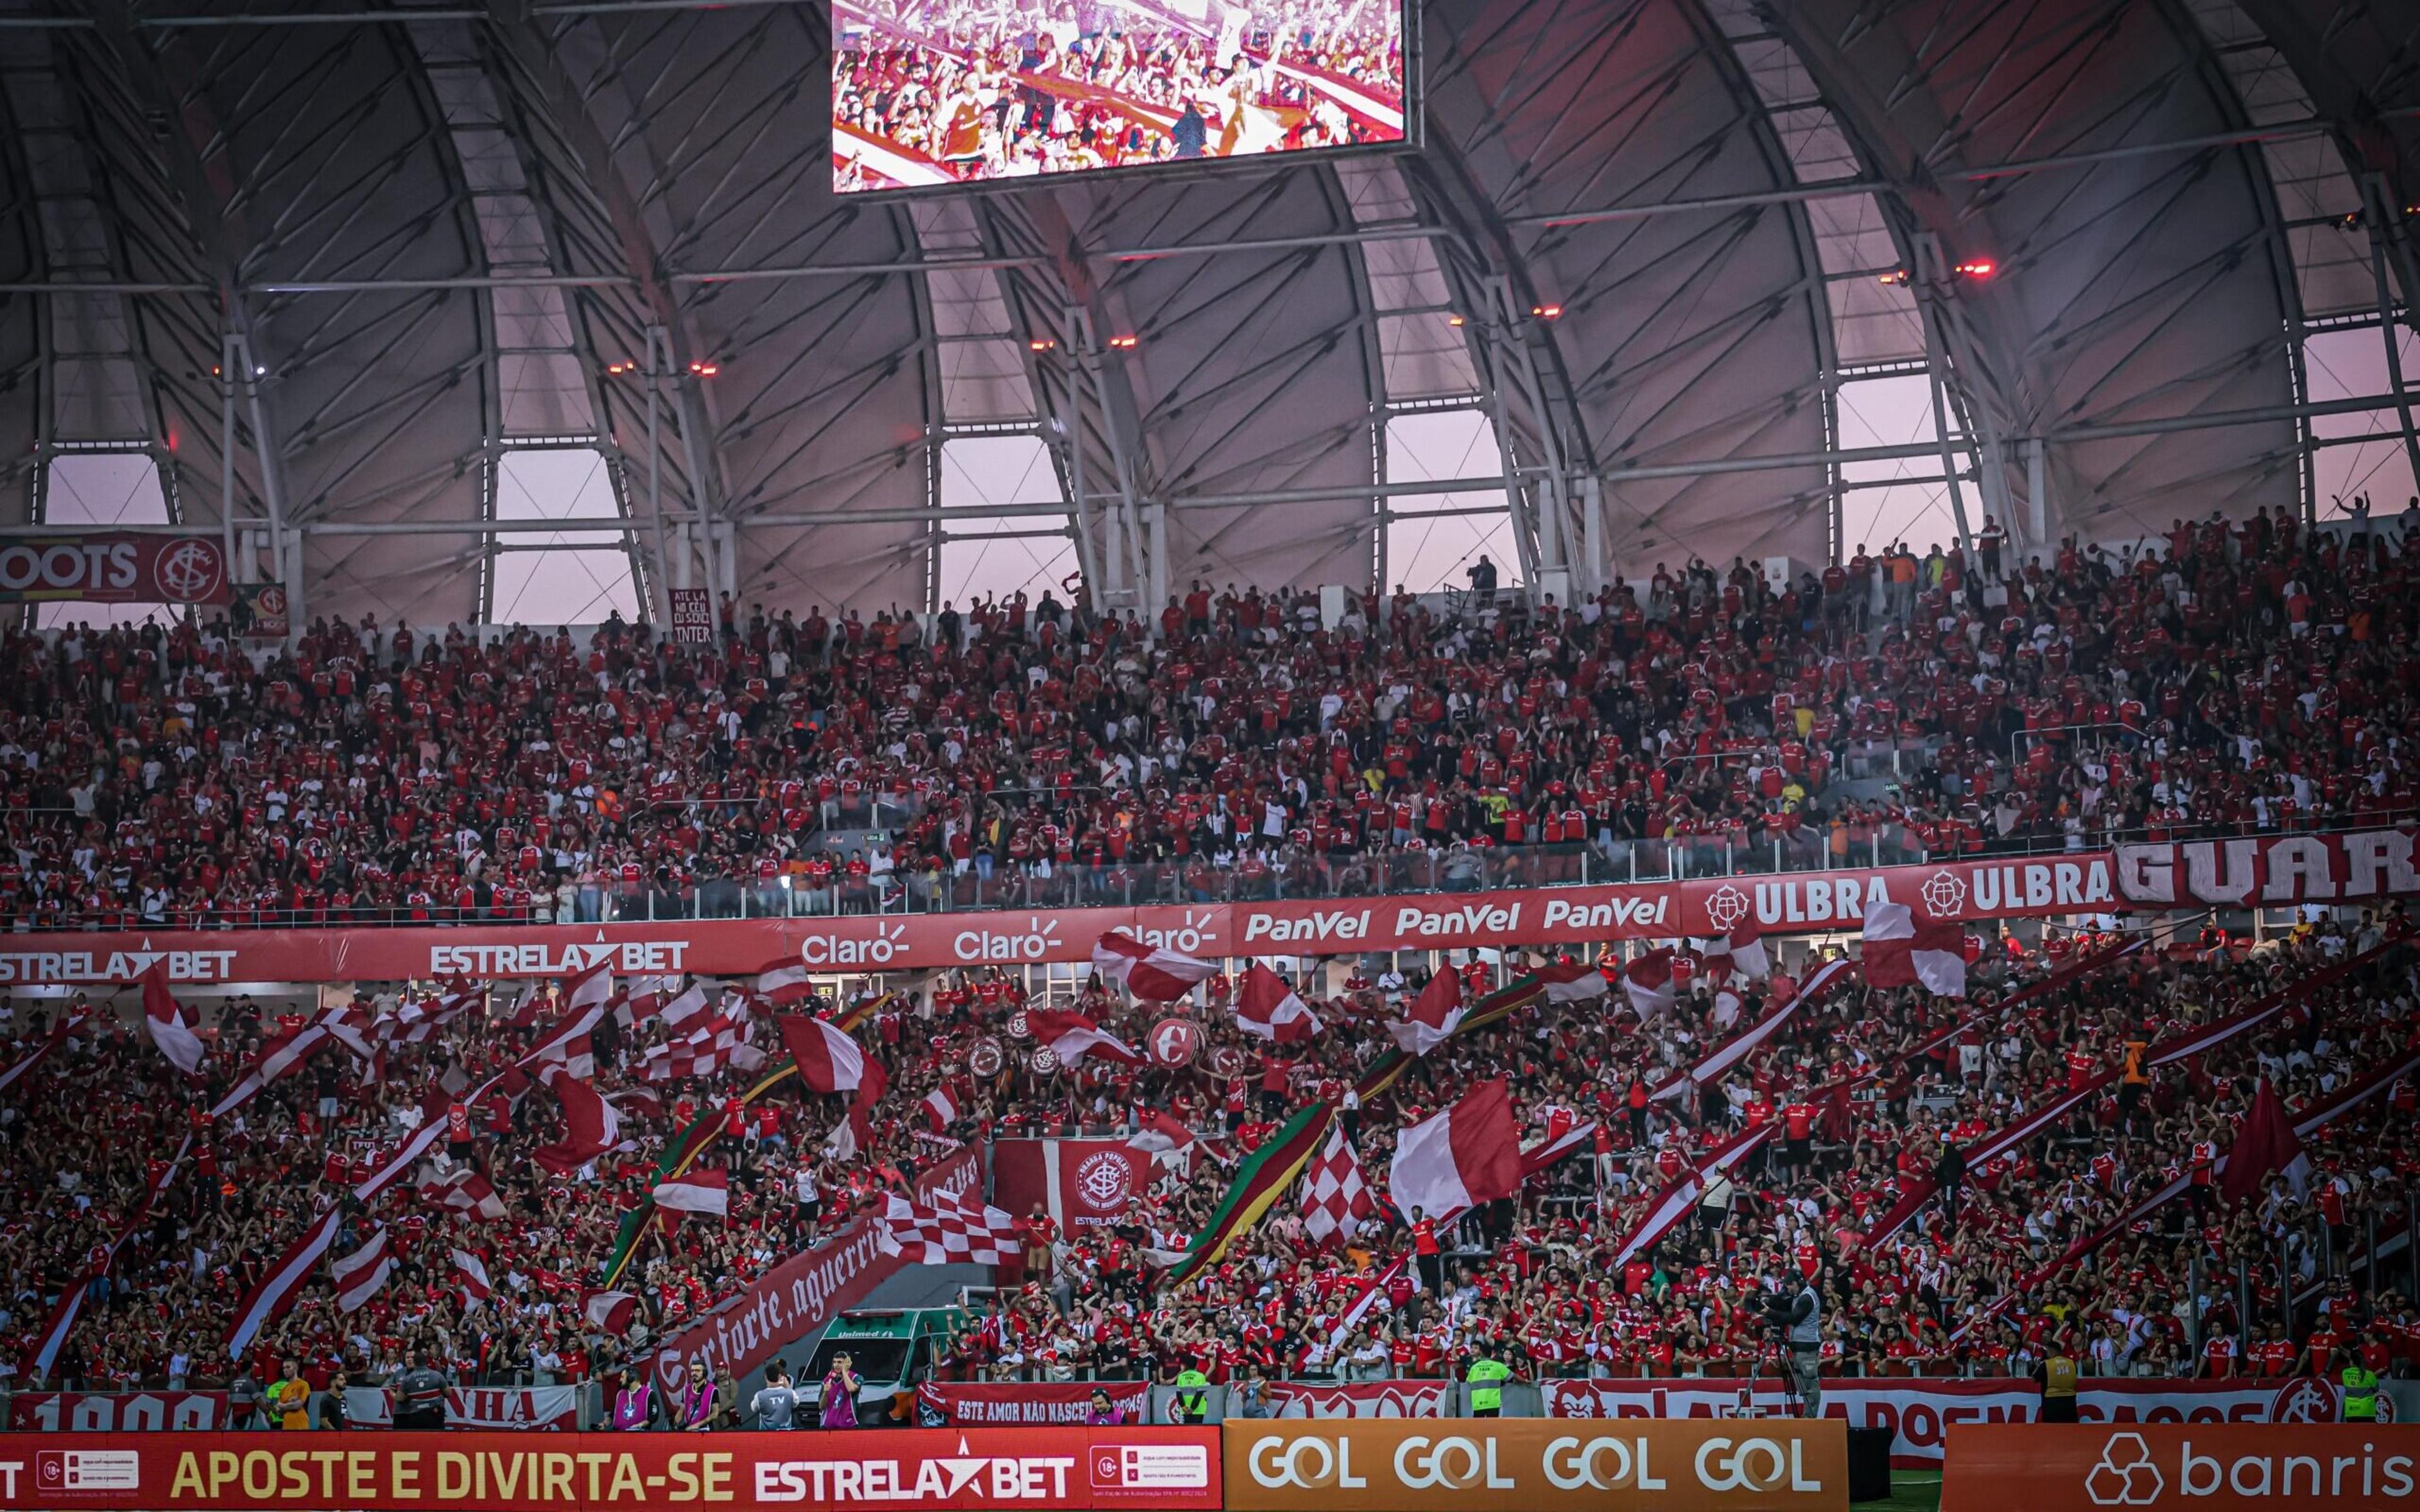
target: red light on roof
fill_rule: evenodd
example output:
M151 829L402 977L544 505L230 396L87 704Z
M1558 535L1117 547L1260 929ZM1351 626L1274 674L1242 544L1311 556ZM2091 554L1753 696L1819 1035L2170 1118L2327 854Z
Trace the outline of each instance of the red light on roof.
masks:
M1962 276L1978 280L1988 280L1996 273L1996 263L1990 259L1974 259L1956 265L1955 271Z
M1545 319L1557 319L1563 314L1563 307L1559 303L1545 303L1533 306L1531 314L1535 316Z
M1910 275L1904 268L1880 274L1878 283L1886 285L1904 285L1910 282Z
M1117 334L1108 338L1107 345L1110 347L1120 349L1133 349L1139 346L1139 337L1133 334Z
M702 361L692 361L690 364L690 371L696 376L707 378L717 376L719 369L718 363Z
M1448 322L1450 326L1456 328L1464 327L1466 323L1466 317L1459 314L1449 315Z
M1057 344L1054 339L1047 338L1036 338L1029 341L1029 346L1032 350L1037 352L1044 352L1055 349Z

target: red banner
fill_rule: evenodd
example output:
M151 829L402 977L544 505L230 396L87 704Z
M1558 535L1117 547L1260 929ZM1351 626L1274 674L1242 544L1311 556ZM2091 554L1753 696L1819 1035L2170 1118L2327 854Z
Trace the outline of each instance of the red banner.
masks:
M1453 1415L1454 1388L1444 1381L1390 1380L1326 1385L1299 1381L1273 1382L1266 1394L1272 1415L1282 1418L1435 1418Z
M8 1426L12 1432L132 1432L168 1429L215 1430L229 1427L226 1392L169 1390L133 1393L19 1392L8 1396Z
M0 602L82 600L113 603L225 603L228 596L229 579L222 544L214 537L116 532L73 533L52 538L29 538L0 543Z
M861 1215L825 1242L783 1262L746 1290L664 1341L653 1359L659 1390L675 1390L692 1360L703 1360L717 1379L738 1380L762 1366L786 1346L820 1329L842 1311L857 1304L903 1265L900 1257L881 1254L876 1242L878 1220ZM917 1183L920 1196L958 1193L981 1186L981 1169L975 1148L970 1145L923 1175Z
M164 963L172 980L291 982L567 977L601 961L622 975L753 975L774 960L796 960L819 972L894 971L1088 960L1092 944L1111 928L1202 958L1600 942L1725 934L1751 918L1764 933L1855 931L1869 899L1906 902L1929 918L1958 921L2120 910L2110 855L2096 853L2040 859L1843 871L1621 887L1576 887L1394 898L983 913L547 926L541 925L21 934L0 948L0 984L132 984L154 963Z
M2381 1432L2369 1424L2309 1424L2207 1430L2171 1425L2115 1429L2095 1427L1962 1427L1952 1436L1942 1489L1942 1506L1960 1512L2034 1512L2069 1507L2126 1507L2150 1512L2264 1512L2275 1508L2377 1508L2411 1506L2420 1496L2420 1447L2407 1433Z
M1021 1219L1040 1206L1063 1232L1112 1225L1125 1214L1130 1199L1146 1192L1153 1179L1152 1159L1117 1139L1002 1139L993 1143L993 1204Z
M1016 1425L1084 1425L1088 1419L1093 1391L1108 1392L1111 1406L1128 1424L1140 1422L1148 1416L1149 1383L1140 1381L1089 1382L927 1382L919 1388L918 1403L953 1426Z
M2009 1379L1929 1380L1907 1378L1826 1379L1820 1397L1823 1416L1844 1419L1850 1427L1884 1427L1893 1431L1892 1462L1900 1469L1940 1465L1948 1430L1958 1424L2033 1423L2040 1395L2032 1381ZM2078 1416L2086 1423L2305 1423L2335 1421L2338 1404L2335 1386L2316 1378L2284 1380L2090 1380L2078 1390ZM1769 1376L1754 1383L1743 1379L1710 1379L1550 1381L1543 1383L1547 1415L1564 1418L1720 1417L1736 1414L1745 1403L1770 1413L1785 1410L1782 1384Z
M184 1507L226 1512L442 1506L452 1512L532 1512L841 1507L875 1502L904 1508L1207 1509L1221 1506L1218 1430L1171 1427L1026 1427L1012 1429L872 1430L841 1434L734 1433L712 1436L623 1434L551 1437L478 1433L388 1433L355 1437L301 1434L11 1435L0 1448L0 1509L51 1512L155 1512Z
M2353 903L2384 897L2420 894L2420 870L2414 867L2415 832L2406 827L2322 835L2262 835L2202 841L2119 845L2113 861L2120 895L2127 904L2164 907L2274 907L2301 903Z

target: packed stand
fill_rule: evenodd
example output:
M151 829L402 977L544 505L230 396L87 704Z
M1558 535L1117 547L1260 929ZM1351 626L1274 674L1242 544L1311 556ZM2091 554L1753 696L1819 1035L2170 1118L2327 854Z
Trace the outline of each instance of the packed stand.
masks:
M1147 625L1043 598L866 617L723 606L723 635L699 647L613 622L584 638L520 629L477 645L463 630L318 621L290 652L239 649L217 624L0 637L0 780L13 847L0 872L0 907L15 929L231 927L786 914L1354 894L1812 867L2376 821L2413 810L2411 759L2395 733L2413 726L2414 529L2310 532L2263 513L2238 527L2180 522L2158 548L2132 556L2073 546L2016 564L1988 524L1976 551L1867 552L1777 594L1744 563L1654 573L1576 607L1362 594L1327 627L1312 594L1190 586Z

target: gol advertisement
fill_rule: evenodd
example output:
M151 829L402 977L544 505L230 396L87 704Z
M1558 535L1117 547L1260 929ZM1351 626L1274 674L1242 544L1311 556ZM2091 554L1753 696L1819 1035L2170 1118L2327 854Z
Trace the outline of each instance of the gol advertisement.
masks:
M274 1433L9 1434L0 1438L0 1509L51 1512L162 1512L165 1510L446 1509L450 1512L700 1512L851 1507L1094 1509L1213 1509L1221 1506L1218 1431L1203 1427L1027 1427L1022 1428L684 1435L458 1433L288 1434Z
M1846 1428L1837 1421L1752 1420L1629 1420L1617 1423L1501 1420L1357 1420L1225 1425L1226 1505L1243 1512L1527 1512L1618 1506L1665 1512L1744 1512L1747 1509L1844 1509L1847 1505Z
M2388 1425L2226 1425L2056 1426L1954 1426L1948 1430L1942 1512L2045 1512L2052 1508L2193 1509L2196 1512L2280 1512L2288 1508L2375 1508L2420 1506L2420 1429Z

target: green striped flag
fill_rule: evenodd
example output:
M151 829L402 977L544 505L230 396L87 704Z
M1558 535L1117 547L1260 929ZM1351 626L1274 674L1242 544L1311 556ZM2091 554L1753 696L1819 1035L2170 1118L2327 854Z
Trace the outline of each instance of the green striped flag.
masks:
M1319 1102L1300 1110L1240 1164L1230 1189L1181 1260L1171 1268L1166 1279L1171 1286L1182 1285L1217 1263L1235 1241L1248 1233L1283 1194L1323 1145L1336 1111L1332 1104Z

